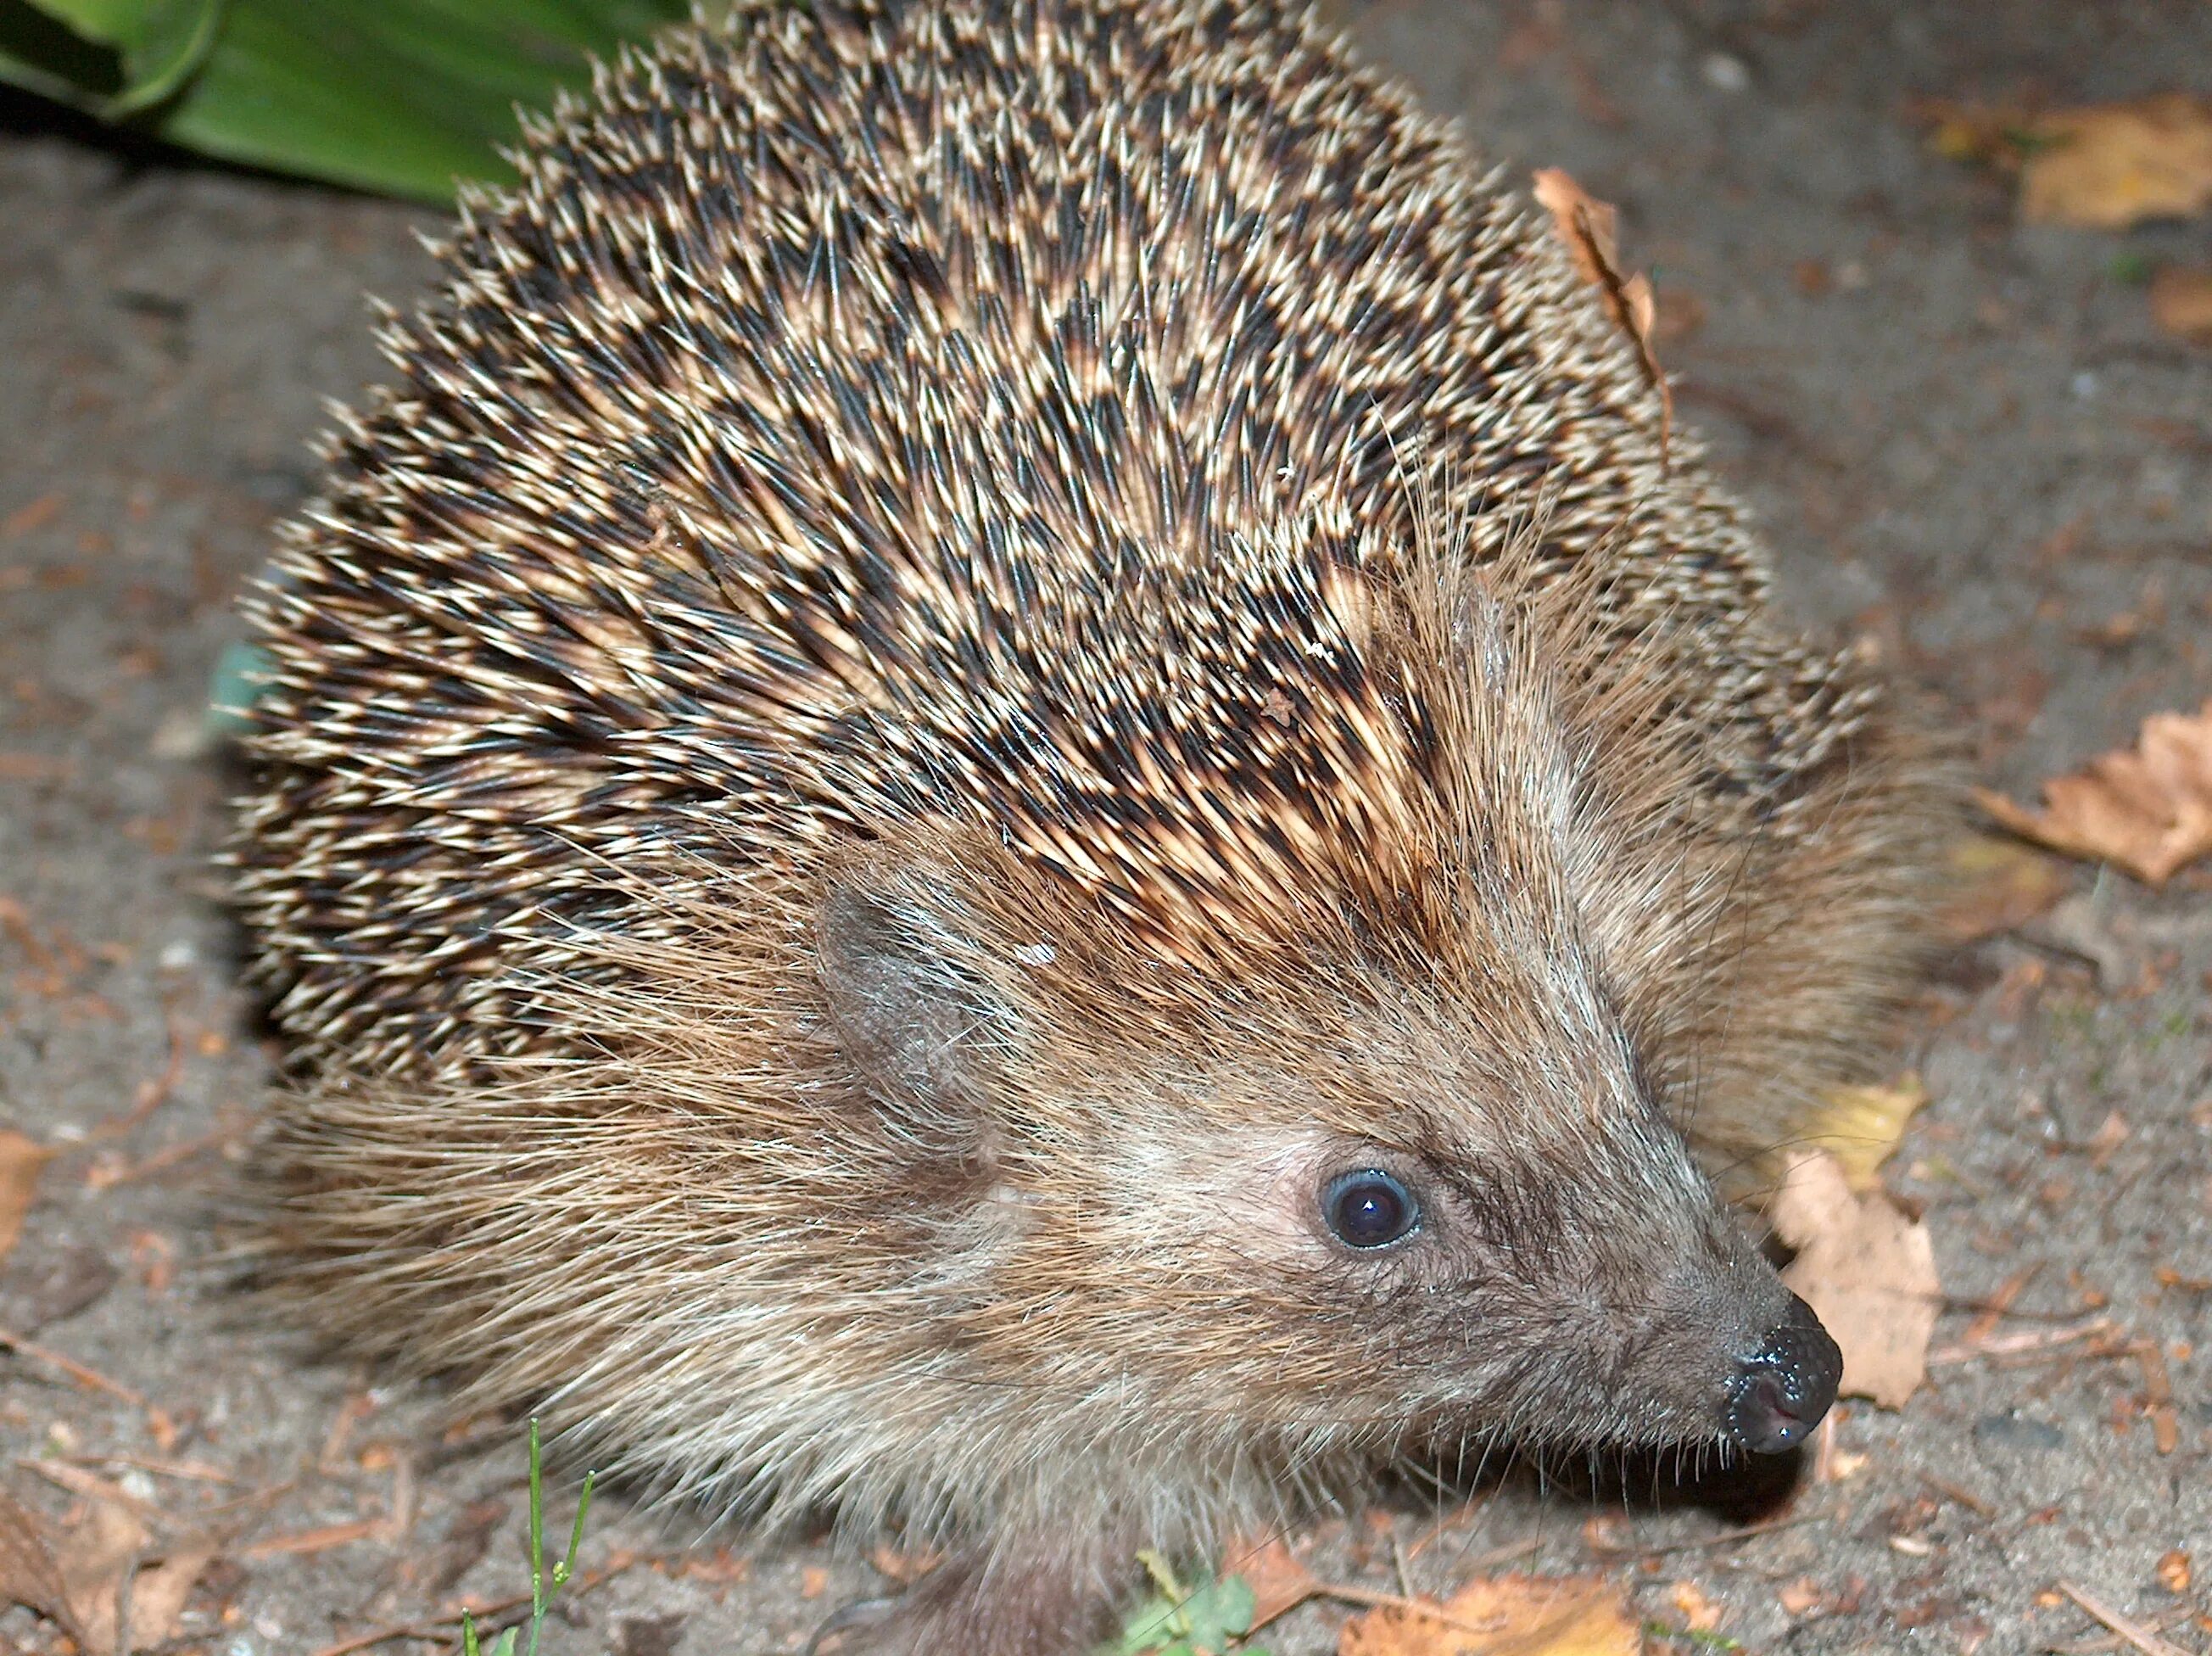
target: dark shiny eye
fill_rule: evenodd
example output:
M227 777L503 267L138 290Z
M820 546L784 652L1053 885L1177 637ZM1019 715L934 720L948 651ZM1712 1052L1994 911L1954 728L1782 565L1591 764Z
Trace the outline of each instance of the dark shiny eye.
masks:
M1363 1250L1380 1248L1399 1241L1417 1229L1421 1215L1413 1195L1398 1178L1377 1169L1364 1169L1340 1175L1322 1192L1322 1213L1332 1233L1346 1245Z

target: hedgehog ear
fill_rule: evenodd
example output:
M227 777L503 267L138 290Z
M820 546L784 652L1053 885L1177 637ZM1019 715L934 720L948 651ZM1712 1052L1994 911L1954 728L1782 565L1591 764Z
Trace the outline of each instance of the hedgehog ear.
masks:
M860 1075L885 1104L933 1109L973 1103L988 1050L1003 1044L1015 1020L1012 1009L981 968L984 951L955 919L960 906L952 894L912 869L884 880L860 875L831 885L816 920L817 971L836 1036Z

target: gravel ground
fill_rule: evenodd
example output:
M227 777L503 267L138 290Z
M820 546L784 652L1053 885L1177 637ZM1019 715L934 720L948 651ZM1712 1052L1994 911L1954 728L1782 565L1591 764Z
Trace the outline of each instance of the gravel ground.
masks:
M236 590L308 483L321 398L351 396L377 372L359 295L406 300L425 279L414 210L107 149L17 104L0 113L0 1118L63 1150L0 1276L0 1326L106 1379L106 1387L31 1354L0 1359L0 1439L19 1497L52 1517L89 1472L220 1543L184 1617L182 1649L303 1653L519 1589L522 1458L509 1423L439 1424L433 1398L306 1357L225 1288L218 1257L222 1164L238 1154L268 1063L206 865L229 781L198 715ZM2118 256L2204 258L2202 225L2109 235L2015 227L2007 186L1931 155L1907 112L1911 94L2087 100L2136 95L2212 70L2212 9L2024 0L1958 8L1794 0L1514 6L1385 0L1342 15L1366 47L1514 165L1558 164L1622 210L1628 258L1658 275L1680 402L1771 531L1789 602L1822 626L1863 636L1954 709L1984 780L2016 795L2212 691L2212 357L2160 336ZM2212 878L2185 874L2161 894L2082 869L2061 906L2027 931L1960 951L1899 1032L1897 1068L1919 1067L1935 1093L1890 1168L1890 1188L1927 1214L1953 1310L1936 1339L1955 1347L1989 1296L2027 1275L1997 1332L2033 1341L2102 1314L2116 1333L1946 1365L1903 1412L1844 1411L1822 1475L1632 1500L1507 1479L1470 1509L1358 1514L1302 1538L1322 1574L1371 1588L1448 1589L1499 1549L1544 1571L1612 1573L1655 1625L1683 1628L1686 1582L1753 1651L2120 1649L2056 1586L2069 1581L2191 1653L2212 1648ZM588 1566L634 1549L643 1560L579 1599L550 1650L697 1653L794 1649L827 1608L878 1579L808 1547L768 1550L608 1501L593 1522ZM1279 1656L1332 1649L1343 1609L1310 1606L1270 1630ZM0 1614L0 1647L60 1650L52 1629L21 1609Z

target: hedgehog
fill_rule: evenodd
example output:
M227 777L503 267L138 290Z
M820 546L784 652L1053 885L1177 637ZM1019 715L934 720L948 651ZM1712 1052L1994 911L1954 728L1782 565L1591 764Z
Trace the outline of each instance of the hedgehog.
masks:
M1741 1206L1867 1051L1912 972L1946 791L1923 716L1859 654L1808 643L1775 620L1764 552L1624 333L1518 192L1310 16L1271 0L815 0L680 27L526 126L512 190L465 196L433 297L381 325L394 376L326 440L326 480L247 605L264 660L234 879L289 1063L252 1164L283 1281L325 1335L492 1406L532 1409L646 1490L768 1528L823 1522L941 1561L900 1598L837 1618L848 1651L1057 1656L1096 1636L1140 1547L1190 1557L1489 1444L1786 1450L1833 1398L1837 1350L1764 1253Z

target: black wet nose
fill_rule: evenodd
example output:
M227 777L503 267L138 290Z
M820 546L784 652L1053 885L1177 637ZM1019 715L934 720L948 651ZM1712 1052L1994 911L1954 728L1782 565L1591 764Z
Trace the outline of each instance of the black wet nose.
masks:
M1731 1391L1726 1423L1728 1433L1750 1451L1763 1453L1778 1452L1802 1442L1818 1424L1834 1401L1842 1371L1842 1354L1808 1305L1794 1295L1787 1320L1769 1332L1759 1350L1745 1361Z

